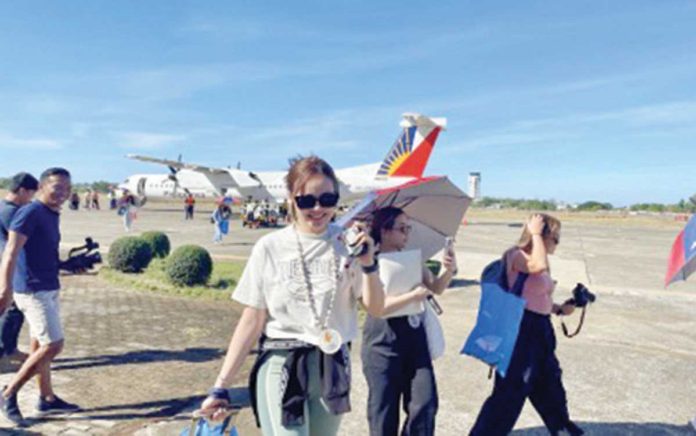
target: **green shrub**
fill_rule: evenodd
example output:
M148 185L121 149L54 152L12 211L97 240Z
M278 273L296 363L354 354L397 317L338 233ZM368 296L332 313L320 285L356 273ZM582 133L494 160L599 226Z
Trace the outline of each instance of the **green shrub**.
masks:
M160 258L164 258L168 256L170 252L170 243L169 239L165 233L158 231L149 231L149 232L142 233L140 237L144 240L150 245L153 257Z
M152 258L152 252L149 244L144 240L138 237L131 237L123 237L118 239L112 243L109 249L108 256L109 265L114 269L124 272L140 272L148 266Z
M165 268L165 272L170 281L174 284L180 286L189 286L206 284L212 272L212 260L209 254L204 248L194 245L186 245L178 248L170 255L166 262Z

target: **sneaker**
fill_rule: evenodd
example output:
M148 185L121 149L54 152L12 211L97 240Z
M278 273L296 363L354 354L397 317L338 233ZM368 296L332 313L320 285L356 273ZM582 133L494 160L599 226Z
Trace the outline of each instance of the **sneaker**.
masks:
M0 410L6 419L14 424L19 427L25 427L26 423L19 409L17 401L17 393L14 394L8 398L4 397L1 392L4 391L4 387L0 392L0 403L1 405Z
M56 395L54 395L54 401L47 401L44 397L40 397L36 407L36 410L39 416L42 416L50 414L65 413L77 412L80 408L78 405L66 402Z

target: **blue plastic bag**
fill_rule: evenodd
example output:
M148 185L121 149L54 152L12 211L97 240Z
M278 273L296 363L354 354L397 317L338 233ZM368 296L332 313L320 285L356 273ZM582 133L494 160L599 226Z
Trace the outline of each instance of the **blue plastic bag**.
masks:
M229 221L227 220L221 220L218 225L222 234L227 235L229 231Z
M228 429L231 421L231 417L226 417L223 422L216 425L212 424L204 418L197 419L194 427L193 425L182 430L179 436L223 436L227 435L232 436L239 436L235 426Z
M482 289L478 315L475 327L469 336L460 353L469 355L479 359L492 366L496 366L498 372L501 376L505 377L514 349L525 307L525 300L511 292L506 291L495 283L481 282Z

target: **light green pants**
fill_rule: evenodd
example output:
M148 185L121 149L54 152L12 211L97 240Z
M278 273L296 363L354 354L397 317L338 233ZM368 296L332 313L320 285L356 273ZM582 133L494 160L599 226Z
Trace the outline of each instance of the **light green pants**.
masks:
M262 434L266 436L331 436L337 434L341 419L341 415L334 415L330 413L321 397L321 388L319 366L320 355L317 350L309 353L307 360L309 381L308 386L308 398L304 406L304 424L300 426L284 427L282 423L280 385L281 374L287 352L281 351L276 351L264 362L257 374L257 405Z

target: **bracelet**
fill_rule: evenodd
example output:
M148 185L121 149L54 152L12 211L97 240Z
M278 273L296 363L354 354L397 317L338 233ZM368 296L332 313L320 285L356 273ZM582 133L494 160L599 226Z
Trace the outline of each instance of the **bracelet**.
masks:
M379 264L377 258L374 258L374 262L372 265L368 266L363 266L361 265L362 272L365 274L370 274L376 272L379 268Z
M224 401L230 402L229 392L227 389L223 388L213 387L208 392L208 396L219 400L226 400Z

